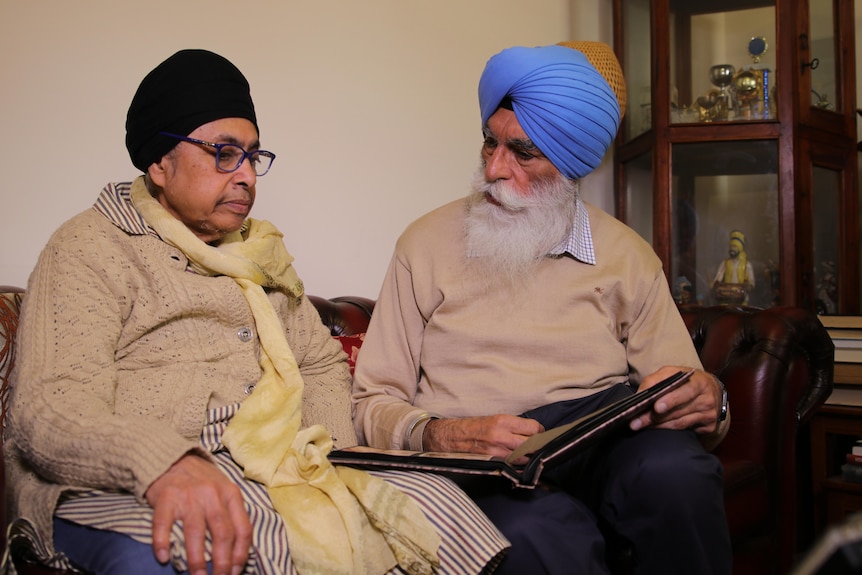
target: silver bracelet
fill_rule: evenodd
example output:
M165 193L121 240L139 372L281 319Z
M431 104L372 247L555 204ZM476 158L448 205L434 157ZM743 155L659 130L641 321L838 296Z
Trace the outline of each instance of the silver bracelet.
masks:
M407 428L405 434L403 443L404 449L411 449L411 438L413 433L419 425L432 419L439 419L441 416L425 412L416 417Z

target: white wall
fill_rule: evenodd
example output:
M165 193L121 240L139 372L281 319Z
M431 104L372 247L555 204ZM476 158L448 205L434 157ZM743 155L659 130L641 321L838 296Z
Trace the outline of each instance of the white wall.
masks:
M258 0L250 3L220 0L154 0L132 3L103 0L0 0L0 174L0 284L24 285L42 247L58 224L91 205L105 182L131 179L137 174L124 149L124 123L127 106L142 76L178 48L205 47L230 58L248 77L256 105L263 146L279 155L271 173L259 181L257 203L251 215L273 221L283 232L309 293L327 296L351 294L375 297L397 236L410 221L438 205L465 194L478 159L480 131L475 85L488 57L510 45L539 45L572 38L610 40L610 1L597 0ZM584 188L588 199L611 207L611 180L608 160Z

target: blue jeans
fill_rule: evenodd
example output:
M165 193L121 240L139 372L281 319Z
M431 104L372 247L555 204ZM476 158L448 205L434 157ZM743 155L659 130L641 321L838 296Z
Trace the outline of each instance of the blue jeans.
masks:
M178 572L170 564L164 565L157 561L151 545L140 543L128 536L112 531L97 529L55 517L53 521L54 533L54 545L56 550L64 553L75 566L95 575L175 575L188 572ZM212 566L208 563L208 572L212 573Z

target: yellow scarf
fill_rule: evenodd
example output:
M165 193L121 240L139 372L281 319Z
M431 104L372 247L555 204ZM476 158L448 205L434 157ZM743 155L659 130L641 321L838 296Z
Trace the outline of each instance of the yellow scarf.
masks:
M304 288L291 264L293 259L284 246L282 235L270 222L248 219L241 230L228 234L216 248L205 243L169 213L148 192L142 176L132 184L131 202L163 240L183 251L198 274L231 276L240 286L254 316L260 340L262 376L225 431L223 441L247 477L265 485L275 508L284 519L294 563L302 575L383 574L398 564L410 574L432 574L440 564L436 554L441 539L423 513L409 497L385 482L357 469L332 466L327 458L333 444L328 432L319 424L300 430L303 379L284 334L283 327L263 287L278 289L299 298Z

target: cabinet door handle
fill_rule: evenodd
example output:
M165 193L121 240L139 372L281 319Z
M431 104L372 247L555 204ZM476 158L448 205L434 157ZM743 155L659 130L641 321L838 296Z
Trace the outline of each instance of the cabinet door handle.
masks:
M814 58L809 61L802 60L801 65L801 73L804 75L807 68L814 70L819 66L819 58ZM800 49L807 53L809 48L808 37L807 33L803 33L799 35L800 45Z
M806 67L812 70L818 69L819 63L819 58L815 58L808 62L803 61L801 64L801 71L804 76Z

